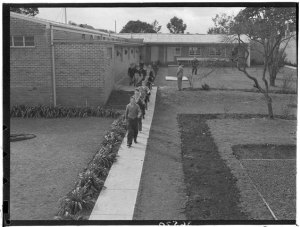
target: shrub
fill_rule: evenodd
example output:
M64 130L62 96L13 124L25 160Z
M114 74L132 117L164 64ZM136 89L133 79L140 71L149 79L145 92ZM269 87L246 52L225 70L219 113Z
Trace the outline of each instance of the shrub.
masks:
M203 85L202 84L202 89L205 90L210 90L209 84L208 86L206 83Z
M81 117L79 118L88 117L107 117L116 118L123 114L119 111L112 109L107 109L103 107L97 106L99 107L68 107L58 106L54 107L42 105L35 106L17 105L11 107L10 114L11 117L34 118L64 118L64 117L68 118Z
M123 120L125 115L122 115L112 123L111 130L107 132L101 145L99 151L95 155L88 165L88 166L83 172L79 174L78 179L75 184L75 189L59 200L60 204L58 213L54 218L57 220L79 220L83 219L82 213L89 211L92 209L100 192L104 186L104 182L113 163L116 161L118 149L126 133L126 124Z

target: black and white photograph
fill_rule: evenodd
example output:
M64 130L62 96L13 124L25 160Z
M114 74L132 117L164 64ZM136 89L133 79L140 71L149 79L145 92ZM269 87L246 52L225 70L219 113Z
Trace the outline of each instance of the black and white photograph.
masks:
M77 2L53 3L23 2L19 3L3 3L3 168L3 219L4 225L133 225L265 225L297 225L296 201L296 164L298 84L298 2L267 2L261 3L243 2L135 2L91 3Z

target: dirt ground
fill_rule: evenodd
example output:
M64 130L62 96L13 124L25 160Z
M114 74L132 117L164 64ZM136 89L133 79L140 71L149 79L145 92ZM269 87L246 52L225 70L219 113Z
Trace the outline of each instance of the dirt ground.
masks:
M10 160L10 214L12 220L52 220L58 209L59 204L58 200L72 190L77 177L78 173L84 169L97 151L105 133L109 128L114 119L94 118L74 119L11 119L11 134L16 133L26 133L35 134L37 138L21 141L11 143Z
M185 182L187 186L187 191L188 201L186 209L187 218L190 220L247 220L248 218L241 210L239 206L238 190L235 185L236 180L232 175L229 169L218 153L218 149L214 142L205 119L200 115L180 115L178 119L181 131L181 147L183 158L183 168L185 176Z
M233 210L225 212L218 212L218 206L214 207L210 207L209 211L201 206L203 201L199 202L199 198L196 197L192 206L201 209L196 212L188 212L189 202L189 184L184 183L186 179L189 179L190 175L186 175L188 170L183 160L182 156L186 151L181 148L183 142L180 140L178 114L210 114L214 113L223 114L237 113L254 114L267 114L267 108L261 94L257 93L236 91L221 91L217 90L209 91L177 91L177 81L164 81L168 71L167 68L160 68L159 73L154 84L159 87L158 91L154 116L149 138L140 186L140 190L135 212L135 219L142 220L148 219L153 220L161 219L178 220L187 218L197 220L209 220L207 219L217 220L221 217L228 219L259 219L272 220L270 213L266 208L261 199L257 194L253 194L251 188L241 188L233 178L237 179L233 172L232 166L222 156L220 149L221 145L217 143L219 156L215 154L210 158L214 158L220 169L229 167L231 175L225 171L224 175L230 180L222 182L227 186L219 188L220 193L227 193L232 196L231 192L236 186L239 191L244 190L245 195L252 196L253 200L259 203L258 211L253 211L253 207L241 200L241 193L235 193L235 198L231 197L233 203L229 203ZM296 116L296 108L287 107L289 103L297 103L297 95L271 94L273 101L274 115L280 115L284 114ZM294 142L294 136L296 121L289 121L287 127L293 126L290 133L281 138L284 142L289 144ZM217 192L209 184L204 188L202 183L198 185L199 190L208 193ZM258 137L255 130L250 130L246 137L252 137L254 141ZM266 124L277 125L277 120L273 121L266 119L262 119ZM227 122L226 133L236 127ZM188 82L183 82L183 87L189 87ZM272 141L278 138L276 133ZM200 133L196 129L195 134ZM223 201L229 201L225 197ZM210 131L213 126L209 125ZM235 139L238 144L241 142ZM216 134L212 134L214 139ZM200 162L198 165L204 164ZM237 159L232 155L235 160Z

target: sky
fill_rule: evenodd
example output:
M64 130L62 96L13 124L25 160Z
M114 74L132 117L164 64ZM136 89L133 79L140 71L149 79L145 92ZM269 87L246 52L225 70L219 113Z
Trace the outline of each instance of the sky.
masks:
M182 19L187 26L186 32L192 33L207 34L208 28L213 26L212 18L217 14L224 13L228 15L236 14L243 8L239 7L169 7L165 7L125 8L99 8L93 7L95 8L66 8L67 14L67 21L71 21L80 24L87 24L100 29L106 29L114 31L115 29L115 20L116 22L116 29L118 33L129 20L139 20L144 22L151 23L156 19L160 25L162 25L160 32L164 33L168 33L169 31L166 26L170 19L176 16ZM36 17L64 23L65 19L64 14L64 8L39 8L39 13Z

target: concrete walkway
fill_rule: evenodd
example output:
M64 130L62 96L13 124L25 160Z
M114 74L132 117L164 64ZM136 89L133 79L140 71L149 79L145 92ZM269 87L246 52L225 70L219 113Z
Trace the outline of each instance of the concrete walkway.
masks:
M143 127L137 138L138 142L136 145L134 142L132 148L126 148L127 138L125 137L120 147L118 154L117 162L113 164L104 185L106 188L101 191L94 208L90 216L89 220L132 220L138 193L142 169L144 161L145 153L152 121L155 105L157 88L153 87L148 105L148 109L146 112L145 118L143 121Z

